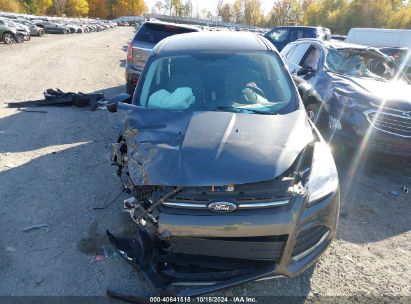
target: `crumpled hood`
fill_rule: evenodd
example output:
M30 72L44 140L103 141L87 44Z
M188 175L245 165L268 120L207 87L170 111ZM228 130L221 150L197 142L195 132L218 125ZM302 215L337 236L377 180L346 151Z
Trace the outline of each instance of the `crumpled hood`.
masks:
M121 129L127 143L128 165L130 176L134 183L138 185L193 186L205 186L249 183L270 180L280 175L288 169L302 150L313 138L313 134L305 113L303 109L284 115L265 115L207 111L197 112L150 109L128 104L119 103L117 108L120 118Z
M385 106L397 106L401 109L405 110L410 109L411 103L411 85L401 82L388 82L365 78L354 77L350 77L329 73L337 90L348 96L353 97L360 100L364 100L365 97L374 104L378 105L385 101Z

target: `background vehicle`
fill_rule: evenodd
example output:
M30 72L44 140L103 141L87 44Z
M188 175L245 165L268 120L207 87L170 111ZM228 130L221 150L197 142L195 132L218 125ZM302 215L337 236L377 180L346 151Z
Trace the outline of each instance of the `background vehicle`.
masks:
M131 96L133 93L145 63L151 51L156 44L165 38L173 35L199 31L198 28L175 24L158 22L145 22L137 32L128 47L125 74L127 91Z
M131 261L148 261L144 270L148 277L164 276L168 285L174 282L220 282L201 290L205 293L228 287L223 283L238 284L257 279L280 275L295 277L314 263L329 245L335 236L339 205L338 177L332 154L307 116L291 78L274 46L262 37L248 33L210 32L177 35L163 40L153 49L145 66L131 105L124 103L117 103L122 130L119 142L113 145L113 160L127 172L134 190L130 193L135 204L128 209L144 238L138 241L140 258ZM119 242L108 232L109 237L123 256L132 256L125 241ZM157 202L161 198L161 204L145 203L145 199ZM306 177L299 178L297 172L306 172ZM295 189L297 184L305 189L301 191ZM155 214L155 222L147 219ZM139 224L143 218L146 226Z
M347 37L346 35L331 35L331 39L334 40L336 40L345 41Z
M14 40L19 43L30 40L30 32L28 27L24 25L17 23L16 23L11 20L7 18L2 18L3 23L9 27L15 29Z
M61 24L51 22L47 21L36 21L35 23L37 26L42 27L45 31L46 33L57 34L69 34L70 32L70 30L65 26Z
M347 36L346 42L376 47L409 47L411 44L411 30L393 29L367 28L351 28Z
M289 43L297 40L303 38L316 38L328 40L331 39L331 33L329 29L320 27L296 26L283 26L274 28L269 32L264 35L277 49L279 52Z
M288 65L291 72L302 77L313 86L318 95L316 99L307 100L306 108L312 120L316 122L323 134L333 140L337 140L350 146L359 147L367 133L367 146L370 150L401 155L411 155L411 86L409 81L392 59L374 48L334 41L324 41L312 39L304 39L292 43L282 50L281 55Z
M63 23L62 25L69 29L71 34L76 33L84 33L83 29L77 25L76 25L72 23Z
M36 26L33 22L23 19L15 19L17 20L13 20L17 23L25 25L29 27L31 37L32 36L37 36L41 37L44 36L45 32L43 28Z
M398 56L396 59L399 64L404 66L404 72L409 76L411 76L411 30L393 29L367 28L352 28L349 32L347 36L346 42L380 48L385 53L390 56ZM408 54L403 54L406 48Z
M15 41L16 29L12 27L9 27L7 22L0 18L0 40L6 44L11 44Z

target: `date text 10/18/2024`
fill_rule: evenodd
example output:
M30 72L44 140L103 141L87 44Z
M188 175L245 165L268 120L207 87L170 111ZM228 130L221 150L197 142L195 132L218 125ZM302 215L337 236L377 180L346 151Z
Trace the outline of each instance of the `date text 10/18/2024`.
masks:
M252 297L242 296L224 297L215 297L199 296L194 298L188 297L150 297L150 302L153 303L257 303L256 298Z

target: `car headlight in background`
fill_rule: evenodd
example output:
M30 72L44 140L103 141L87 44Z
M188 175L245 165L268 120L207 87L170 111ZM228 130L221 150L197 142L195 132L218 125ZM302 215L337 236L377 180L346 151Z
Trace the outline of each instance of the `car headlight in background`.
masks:
M306 186L309 192L309 206L317 202L331 193L335 191L338 187L338 175L334 160L332 155L330 149L326 143L322 142L317 142L314 147L312 164L309 177Z

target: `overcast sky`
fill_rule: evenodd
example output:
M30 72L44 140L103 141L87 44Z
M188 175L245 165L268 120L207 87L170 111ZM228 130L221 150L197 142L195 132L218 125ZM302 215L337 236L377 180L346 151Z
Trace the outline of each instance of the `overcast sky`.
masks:
M198 7L200 13L204 8L210 11L214 14L215 14L217 4L217 0L192 0L192 2L194 6L194 11L198 10L197 9L197 5L198 3ZM265 14L269 13L275 1L276 0L261 0ZM145 0L145 2L149 9L150 12L152 10L151 9L157 1L158 0ZM236 0L224 0L224 3L232 3Z

